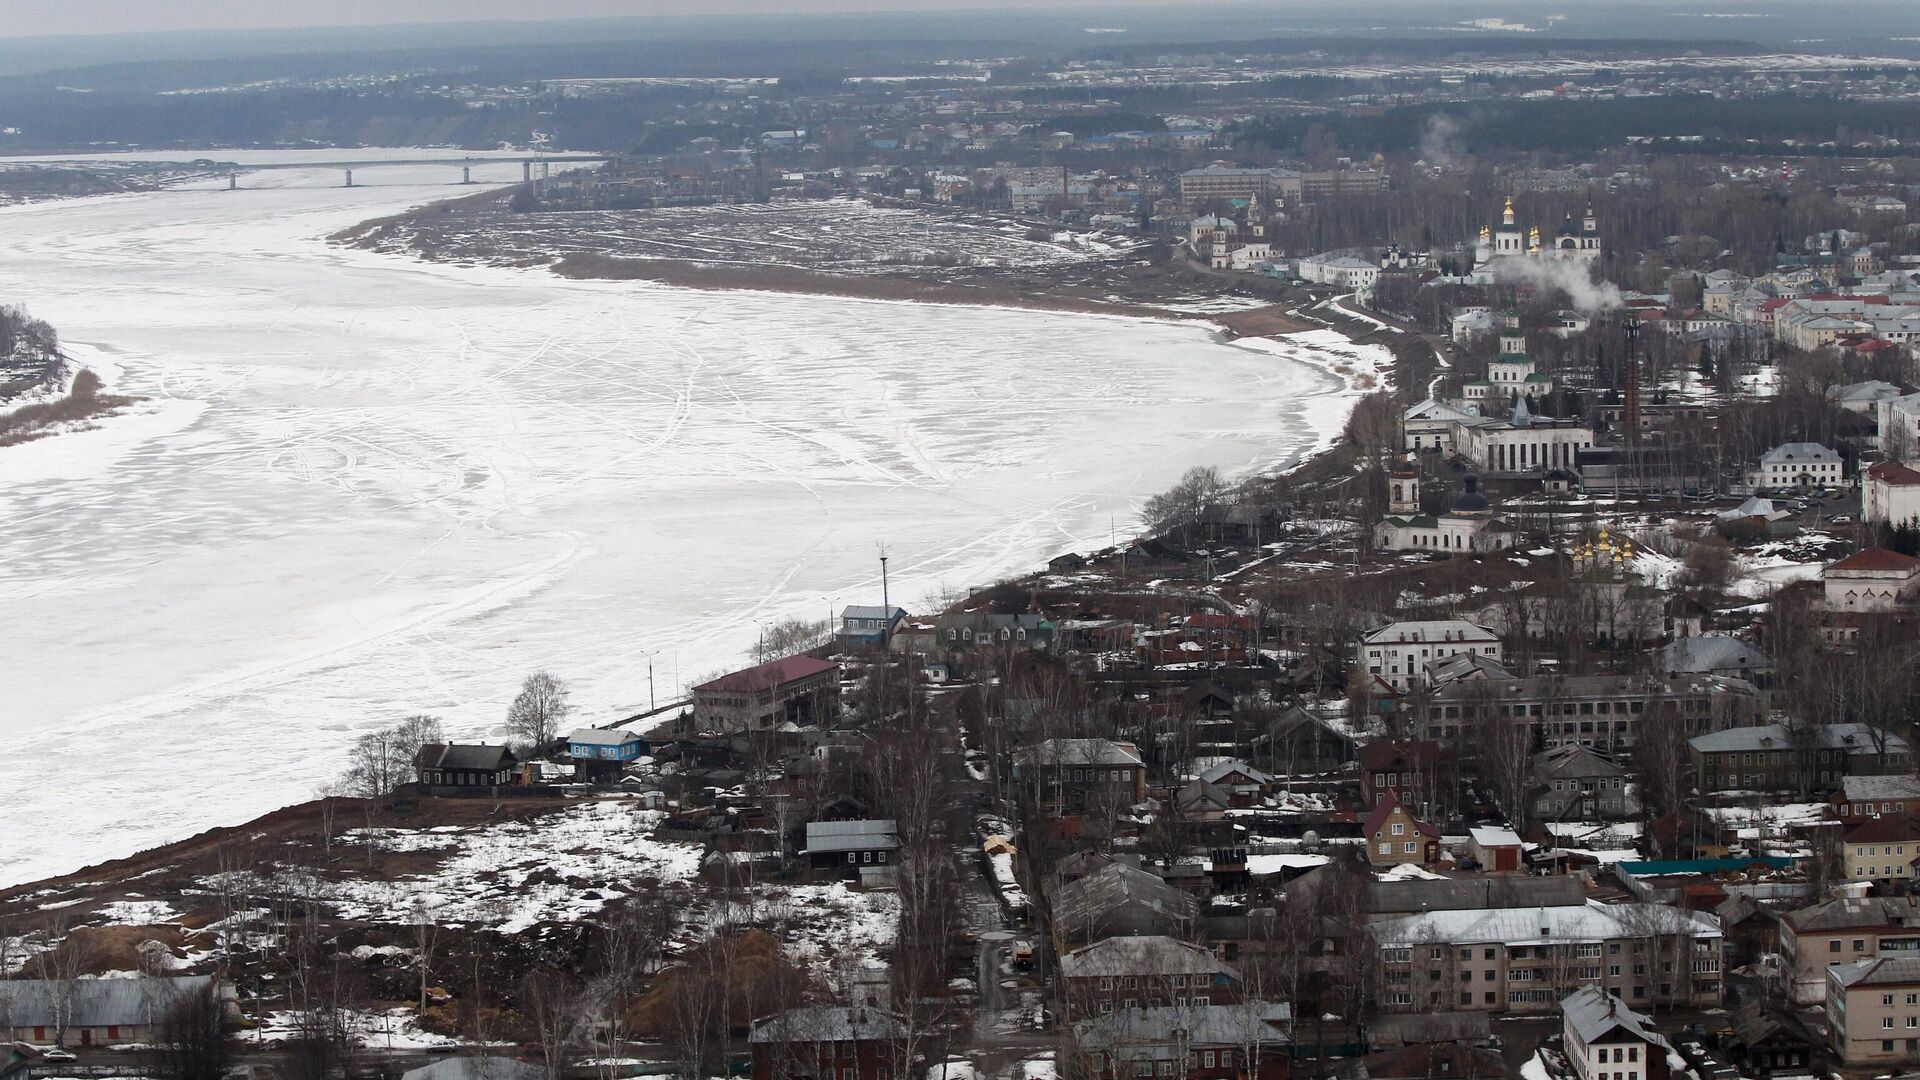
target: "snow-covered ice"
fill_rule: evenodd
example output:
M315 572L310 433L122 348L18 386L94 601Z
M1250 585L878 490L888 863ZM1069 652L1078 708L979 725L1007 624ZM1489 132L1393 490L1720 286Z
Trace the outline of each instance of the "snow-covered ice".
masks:
M896 602L1029 569L1064 549L1106 544L1110 523L1199 463L1239 472L1289 461L1333 437L1355 392L1313 366L1316 352L1366 367L1328 334L1235 349L1198 324L772 294L690 292L641 283L563 281L541 270L434 265L327 245L325 235L453 192L450 166L362 170L349 190L334 171L280 171L166 191L0 209L0 300L23 304L150 402L95 429L0 451L0 609L8 614L10 677L0 729L17 761L105 763L0 791L0 885L66 871L298 801L337 770L354 734L414 712L437 713L457 736L493 735L522 674L545 666L572 682L584 722L607 722L646 707L649 660L660 700L740 658L764 621L879 600L877 544L887 545ZM475 168L487 183L518 179L517 164Z

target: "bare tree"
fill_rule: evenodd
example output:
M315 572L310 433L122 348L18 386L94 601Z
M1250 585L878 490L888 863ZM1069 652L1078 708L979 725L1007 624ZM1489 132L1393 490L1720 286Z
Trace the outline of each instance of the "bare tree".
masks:
M397 787L406 780L413 760L404 756L404 744L400 728L384 728L362 734L355 742L349 753L349 763L341 782L346 791L361 800L365 821L365 841L368 864L372 865L376 842L373 830L374 822L390 800Z
M225 1025L224 1006L210 981L193 989L174 993L160 1011L154 1043L157 1072L167 1080L222 1080L233 1059L233 1044Z
M762 663L800 653L824 644L833 637L833 623L826 621L811 621L800 618L788 618L774 623L764 629L756 648L756 661Z
M415 949L414 962L418 975L418 1013L423 1015L427 1010L433 960L440 936L437 907L426 897L422 896L415 899L412 912L415 932Z
M345 786L339 779L323 783L316 788L314 794L318 807L320 823L320 834L323 854L331 856L331 844L334 837L336 816L339 799L345 794Z
M568 698L569 691L563 682L548 672L540 671L526 677L519 693L510 705L507 721L508 732L536 755L544 752L556 739L559 726L573 710Z
M1147 500L1144 509L1145 522L1157 533L1180 532L1184 546L1192 546L1196 527L1201 524L1208 511L1224 498L1227 487L1218 469L1210 466L1197 466L1188 470L1174 487Z
M46 932L48 948L36 953L31 963L36 975L48 984L48 997L54 1013L54 1044L62 1045L72 1017L72 1007L75 985L91 963L94 954L92 937L80 928L72 927L63 915L56 915Z
M549 1080L560 1080L569 1062L574 1044L581 990L569 976L553 968L541 967L530 972L521 983L523 1011L531 1020Z

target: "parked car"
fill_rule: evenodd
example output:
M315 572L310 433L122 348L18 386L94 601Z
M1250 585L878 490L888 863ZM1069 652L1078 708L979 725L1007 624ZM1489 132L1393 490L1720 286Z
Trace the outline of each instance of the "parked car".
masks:
M1830 520L1832 524L1842 525L1847 524L1851 524L1853 520L1852 516L1843 514L1834 516Z
M40 1052L43 1060L50 1063L72 1063L77 1061L77 1057L71 1052L59 1047L49 1047Z

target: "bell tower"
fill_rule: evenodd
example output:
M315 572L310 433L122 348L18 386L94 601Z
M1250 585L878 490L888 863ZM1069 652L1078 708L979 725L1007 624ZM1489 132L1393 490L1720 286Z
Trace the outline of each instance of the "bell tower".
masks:
M1389 513L1408 514L1417 513L1420 507L1419 478L1417 469L1410 462L1400 461L1393 466L1389 474Z
M1521 329L1517 312L1509 311L1500 337L1499 350L1500 354L1515 354L1524 356L1526 352L1526 339Z

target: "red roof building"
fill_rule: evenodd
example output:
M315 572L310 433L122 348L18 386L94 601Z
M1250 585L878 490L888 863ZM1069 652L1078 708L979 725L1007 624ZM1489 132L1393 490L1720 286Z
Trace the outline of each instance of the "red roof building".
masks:
M1894 611L1907 603L1920 583L1920 560L1883 548L1870 548L1828 566L1822 574L1826 605L1829 611L1843 613L1877 613Z
M734 672L693 688L694 724L697 731L737 732L774 729L787 724L803 726L828 722L839 713L839 664L803 654L779 659Z
M1920 522L1920 472L1899 462L1886 461L1878 463L1867 469L1862 479L1862 517L1866 522L1900 524Z

